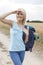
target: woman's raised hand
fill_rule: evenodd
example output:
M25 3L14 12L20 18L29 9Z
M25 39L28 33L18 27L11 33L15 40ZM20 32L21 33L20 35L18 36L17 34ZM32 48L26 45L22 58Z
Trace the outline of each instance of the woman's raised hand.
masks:
M17 10L11 12L12 14L16 14L17 12Z

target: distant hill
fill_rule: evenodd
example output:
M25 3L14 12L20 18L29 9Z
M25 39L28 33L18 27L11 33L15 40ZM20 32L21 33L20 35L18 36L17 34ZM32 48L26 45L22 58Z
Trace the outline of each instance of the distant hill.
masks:
M33 20L31 21L27 20L27 22L34 23L43 23L43 21L37 20Z

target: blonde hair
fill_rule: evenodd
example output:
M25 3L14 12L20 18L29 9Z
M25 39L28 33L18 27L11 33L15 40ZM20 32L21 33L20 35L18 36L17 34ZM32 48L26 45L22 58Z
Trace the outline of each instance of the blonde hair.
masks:
M17 10L22 12L24 17L23 22L24 23L25 23L26 17L26 11L22 8L17 8L19 9Z

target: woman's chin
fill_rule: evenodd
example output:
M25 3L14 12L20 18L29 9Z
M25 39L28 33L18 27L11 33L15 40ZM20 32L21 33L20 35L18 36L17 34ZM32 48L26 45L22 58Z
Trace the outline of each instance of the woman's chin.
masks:
M19 22L23 20L22 19L18 19Z

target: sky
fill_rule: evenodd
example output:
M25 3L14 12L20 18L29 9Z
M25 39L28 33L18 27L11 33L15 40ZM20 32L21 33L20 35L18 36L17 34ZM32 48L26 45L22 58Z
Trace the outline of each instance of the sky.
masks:
M28 19L31 20L39 20L43 21L43 0L0 0L0 16L5 13L10 12L8 11L13 11L19 8L24 8L26 11L27 17L27 21ZM10 16L7 18L12 18L14 21L15 17L14 15Z
M43 4L43 0L8 0L16 3L24 3L27 4L25 3L32 4Z

